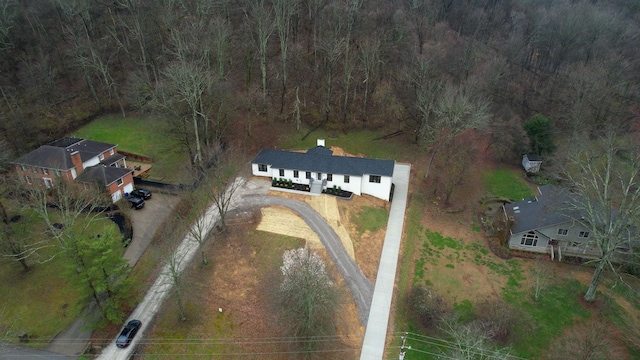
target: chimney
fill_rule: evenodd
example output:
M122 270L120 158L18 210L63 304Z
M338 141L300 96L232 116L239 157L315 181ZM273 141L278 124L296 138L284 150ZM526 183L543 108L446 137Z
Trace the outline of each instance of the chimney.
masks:
M70 154L70 156L73 164L75 168L78 175L82 173L83 171L83 164L80 155L79 151L75 151Z
M323 139L319 138L318 140L317 138L317 146L320 146L325 147L325 139Z

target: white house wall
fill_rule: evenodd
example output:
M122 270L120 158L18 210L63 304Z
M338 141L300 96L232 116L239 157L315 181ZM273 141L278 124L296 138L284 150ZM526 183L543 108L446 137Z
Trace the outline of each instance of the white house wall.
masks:
M261 176L272 177L272 170L270 165L267 165L267 170L268 171L264 172L259 171L259 164L252 164L252 174L255 176Z
M364 174L362 181L362 193L370 195L388 201L389 199L392 182L391 177L385 176L381 176L381 180L380 183L375 183L369 182L370 174Z
M96 165L100 163L100 161L98 157L96 156L84 162L83 163L83 169L87 169L88 168Z
M339 187L343 190L352 192L357 195L367 194L384 200L389 201L390 191L392 184L392 178L388 176L381 176L381 183L370 183L368 173L363 176L349 175L349 184L344 181L344 174L332 174L332 180L326 183L327 188ZM310 182L306 175L306 171L298 170L298 177L294 177L294 170L289 169L285 169L282 177L279 168L273 168L267 164L267 171L259 171L259 164L252 164L252 175L259 176L268 177L272 179L284 179L293 181L295 183L308 185ZM311 179L318 179L318 172L311 172ZM328 173L321 173L320 180L326 180Z

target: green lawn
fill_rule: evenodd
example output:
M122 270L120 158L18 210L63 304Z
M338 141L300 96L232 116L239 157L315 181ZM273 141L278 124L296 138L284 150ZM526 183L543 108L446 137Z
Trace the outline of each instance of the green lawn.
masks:
M386 208L377 208L365 206L362 209L360 213L358 213L354 220L355 223L361 233L363 233L366 231L374 232L386 226L388 218L388 212Z
M533 197L534 193L532 189L522 178L517 171L507 170L494 170L484 172L484 184L487 192L496 197L504 197L516 201Z
M63 254L59 254L49 261L41 263L59 252L57 247L53 246L39 252L39 257L27 260L32 269L26 274L17 262L9 259L0 262L0 283L4 284L0 289L0 329L8 341L18 342L17 336L25 333L34 339L28 344L37 347L44 347L52 337L75 321L85 303L75 284L67 281L67 265L69 261ZM26 208L19 211L11 211L12 215L20 212L21 220L13 224L13 229L17 235L26 237L29 242L41 241L47 238L47 228L42 219L32 210ZM107 218L102 218L91 225L87 232L94 234L110 231L117 231L117 226ZM56 245L55 241L51 239L47 244Z
M352 154L358 155L360 154L370 158L389 159L399 160L411 158L412 145L404 144L393 138L385 140L373 140L379 137L385 135L385 133L367 130L351 131L348 133L331 134L323 129L317 129L304 140L301 138L307 134L308 130L291 133L287 135L281 146L286 149L307 149L316 146L317 138L324 138L327 147L333 146L337 146Z
M160 180L168 182L180 182L185 180L181 175L182 166L188 159L182 147L173 139L167 136L169 132L165 120L149 116L128 116L124 118L118 115L110 115L96 119L71 135L77 137L116 144L120 150L146 156L153 159L153 167L150 175L151 179Z

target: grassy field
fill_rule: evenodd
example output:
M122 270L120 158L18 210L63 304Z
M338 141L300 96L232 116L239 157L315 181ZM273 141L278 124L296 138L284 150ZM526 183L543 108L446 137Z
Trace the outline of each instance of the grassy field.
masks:
M378 208L366 206L361 209L361 211L356 217L354 221L360 232L363 233L366 231L374 232L386 226L388 218L388 211L384 208Z
M412 146L407 145L393 139L381 140L373 140L384 135L383 133L376 131L362 130L364 131L353 131L346 134L342 133L334 134L321 129L317 129L303 140L301 139L308 131L302 131L289 134L282 140L282 147L286 149L307 149L316 146L317 138L324 138L327 147L333 146L337 146L352 154L373 158L402 160L409 158Z
M77 131L72 136L116 144L120 150L146 156L153 159L153 167L150 173L150 179L160 180L168 182L179 182L185 180L180 176L183 164L187 161L186 155L182 147L178 145L176 141L167 136L169 132L166 126L166 122L161 119L150 117L128 116L124 118L118 115L110 115L96 119Z
M525 183L517 171L507 170L494 170L484 172L484 184L487 191L494 196L499 197L505 197L517 201L527 198L533 197L534 193L531 186Z
M253 230L234 235L232 239L210 244L209 255L217 254L211 265L202 269L198 263L193 263L186 278L189 283L185 301L188 321L180 322L175 297L171 296L164 305L164 309L156 317L149 341L144 350L145 359L162 359L179 355L190 357L240 354L276 351L282 344L265 340L262 345L256 338L268 338L276 335L279 331L259 317L269 312L265 295L261 284L270 282L270 277L282 263L282 256L285 250L301 247L302 243L299 239ZM252 294L237 296L232 307L221 305L231 300L228 296L234 296L215 286L217 280L236 290L238 294ZM255 334L256 329L246 325L245 321L254 322L259 326L273 329L272 332ZM245 274L244 281L234 285L239 273ZM237 256L246 256L246 261L239 262ZM249 304L245 304L248 298L253 299ZM223 312L218 311L219 306L223 306ZM229 249L229 244L234 244L233 249ZM252 320L245 317L253 314ZM232 355L233 359L243 357ZM159 342L152 339L164 339ZM244 340L246 345L240 344Z
M534 296L535 261L518 258L504 261L486 249L477 221L464 221L450 215L449 228L471 227L464 232L466 238L451 238L425 227L422 217L430 210L434 210L427 198L417 190L412 195L407 211L406 230L403 245L403 257L399 265L398 290L396 298L397 314L395 326L396 335L391 346L400 346L400 336L404 331L409 332L407 345L411 345L413 350L407 351L407 357L443 354L451 344L449 337L436 327L425 329L420 326L406 305L405 298L412 286L417 285L427 286L444 298L449 310L457 313L464 322L473 321L482 315L481 302L489 298L505 302L518 319L509 343L510 354L524 358L543 358L554 347L556 341L569 331L580 331L586 324L598 321L597 316L604 316L608 322L618 327L612 334L624 333L630 315L606 294L598 293L599 302L595 311L579 302L586 289L586 285L574 278L573 271L580 268L575 265L565 265L557 271L553 270L546 274L547 286L536 300ZM519 199L533 196L532 189L513 171L502 170L492 171L488 170L483 174L485 190L495 196ZM632 356L638 354L636 349L623 347L630 344L619 336L612 342ZM544 262L542 266L553 269L560 264ZM628 300L629 292L619 292L620 297ZM390 349L388 359L396 358L397 354ZM580 269L585 278L589 278L589 270ZM603 290L610 287L613 283L601 286ZM495 349L505 346L496 344Z
M38 258L28 259L31 269L27 274L17 262L8 260L0 262L0 283L12 286L0 286L0 328L8 341L18 341L18 335L28 334L31 339L29 346L44 347L55 334L68 326L76 319L85 303L77 289L77 284L68 282L68 259L61 253L51 260L40 264L38 260L44 261L59 252L59 248L53 246L40 252ZM27 236L29 242L41 241L47 238L47 228L42 219L32 210L26 208L19 211L22 216L21 220L14 224L13 228L17 235ZM96 234L106 231L118 231L116 225L105 217L91 224L87 232ZM55 245L55 241L51 238L48 244ZM16 214L15 210L10 212Z

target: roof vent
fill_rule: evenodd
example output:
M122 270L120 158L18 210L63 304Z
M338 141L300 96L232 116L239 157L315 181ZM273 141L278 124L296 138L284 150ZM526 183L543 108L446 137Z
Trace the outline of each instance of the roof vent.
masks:
M317 146L320 146L325 147L325 139L323 139L319 138L318 140L317 138Z

